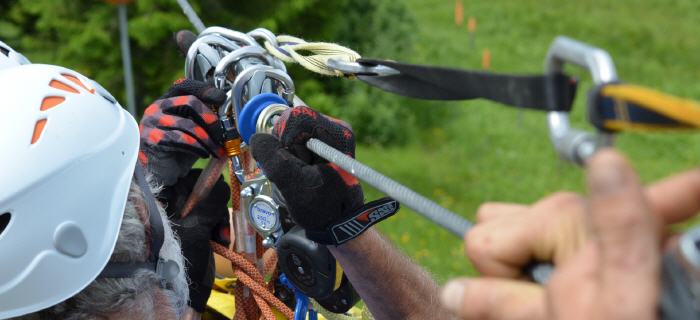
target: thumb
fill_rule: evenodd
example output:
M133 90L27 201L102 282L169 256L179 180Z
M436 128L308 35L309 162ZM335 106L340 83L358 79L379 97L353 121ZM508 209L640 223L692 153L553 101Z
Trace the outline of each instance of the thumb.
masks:
M496 278L483 278L479 279L458 279L448 282L442 290L441 299L444 306L450 311L461 319L543 319L545 314L545 296L542 287L532 283Z
M253 135L250 141L251 150L253 157L259 164L266 176L282 190L286 190L290 187L297 185L303 180L309 177L304 173L312 173L308 170L304 170L308 165L297 158L283 148L279 140L270 134L261 133Z
M165 98L190 95L195 96L205 104L218 106L223 104L226 99L226 93L223 91L201 81L190 79L179 79L168 91L161 99Z
M201 88L200 91L196 93L196 96L203 102L210 105L219 106L223 105L226 100L226 94L224 91L212 86L207 85Z
M261 133L257 133L252 136L250 140L251 151L253 158L263 167L264 171L269 165L278 150L282 149L281 143L273 136L269 134Z
M651 211L637 175L623 156L613 150L601 150L587 164L587 177L590 194L590 205L592 226L601 254L600 267L604 298L618 297L625 296L625 303L618 303L615 309L619 314L628 315L639 311L642 306L652 312L655 307L660 265L659 248L660 239L658 219ZM636 294L630 296L628 288L635 288Z
M188 30L179 30L175 35L175 40L179 50L183 55L186 55L190 47L197 37L194 33Z

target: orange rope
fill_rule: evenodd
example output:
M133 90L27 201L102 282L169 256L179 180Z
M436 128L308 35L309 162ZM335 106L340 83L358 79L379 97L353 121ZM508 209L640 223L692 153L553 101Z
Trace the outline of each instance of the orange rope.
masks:
M263 271L265 275L271 274L274 273L278 261L278 257L276 253L276 250L272 249L268 249L263 256L264 260L264 266Z
M232 208L235 214L239 210L240 202L240 185L236 179L234 172L233 166L231 161L229 159L228 163L228 167L230 175L231 181L230 185L231 193L231 202Z
M266 283L262 275L252 262L247 259L242 255L213 242L211 246L215 252L231 261L238 285L234 288L234 293L236 304L235 320L256 320L261 317L267 320L276 320L272 307L278 310L289 319L293 319L294 315L292 310L273 295L274 282ZM231 160L228 164L231 183L231 198L233 214L240 214L240 185L235 177ZM264 274L272 274L276 266L277 256L272 249L268 259L264 259ZM247 178L252 178L256 172L251 172L249 166L253 163L249 153L245 151L241 155L243 168ZM247 288L251 294L247 298L244 294ZM236 238L232 235L231 240Z
M275 318L272 308L279 310L283 315L289 319L293 319L294 315L292 310L276 297L274 295L265 282L263 277L254 265L243 256L215 242L210 242L212 248L215 252L231 261L235 268L234 274L239 284L234 291L236 298L236 312L235 319L258 319L260 313L262 313L263 318L267 320L274 320ZM244 286L249 288L254 301L248 301L238 300L242 295Z

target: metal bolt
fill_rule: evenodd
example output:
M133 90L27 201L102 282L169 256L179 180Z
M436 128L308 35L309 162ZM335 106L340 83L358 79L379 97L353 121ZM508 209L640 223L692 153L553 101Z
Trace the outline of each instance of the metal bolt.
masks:
M267 236L269 237L264 238L262 242L262 245L267 248L270 248L274 246L275 239L271 236Z
M253 197L254 193L254 190L252 186L250 186L242 190L241 191L240 193L241 197L250 198L248 197Z

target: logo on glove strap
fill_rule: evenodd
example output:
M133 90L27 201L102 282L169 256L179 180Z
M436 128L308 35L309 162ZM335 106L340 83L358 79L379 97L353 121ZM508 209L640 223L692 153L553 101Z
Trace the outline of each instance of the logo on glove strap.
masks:
M364 210L354 217L346 221L336 225L331 228L333 236L338 244L343 243L356 237L371 226L392 215L399 209L399 203L395 200L386 198L366 205L370 207Z

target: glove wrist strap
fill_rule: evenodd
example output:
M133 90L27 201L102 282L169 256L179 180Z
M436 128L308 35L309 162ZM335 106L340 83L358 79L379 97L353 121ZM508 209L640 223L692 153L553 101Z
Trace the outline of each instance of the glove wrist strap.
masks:
M399 201L386 197L368 203L357 209L353 215L349 218L333 225L321 231L306 230L306 236L310 239L321 244L328 245L339 245L357 237L370 227L395 214L400 209Z

